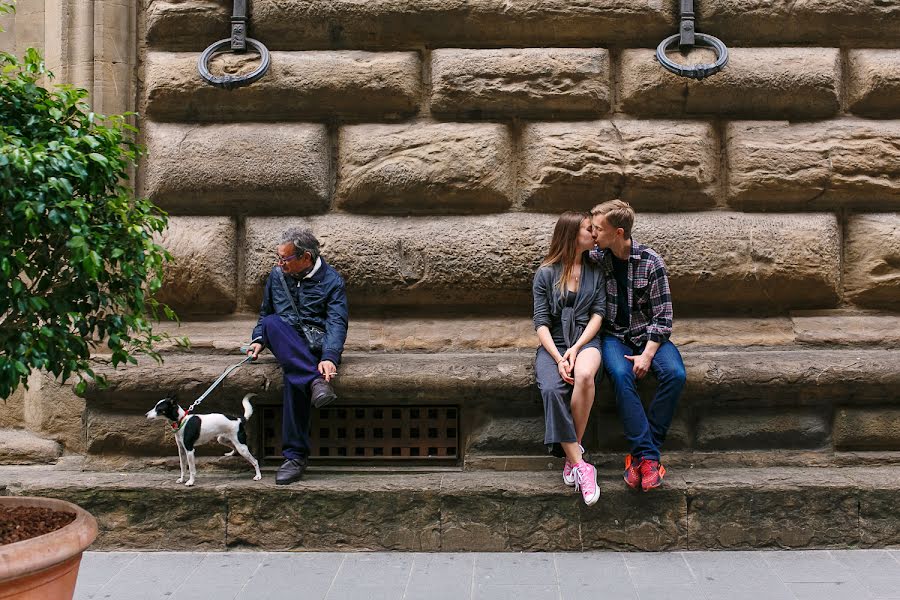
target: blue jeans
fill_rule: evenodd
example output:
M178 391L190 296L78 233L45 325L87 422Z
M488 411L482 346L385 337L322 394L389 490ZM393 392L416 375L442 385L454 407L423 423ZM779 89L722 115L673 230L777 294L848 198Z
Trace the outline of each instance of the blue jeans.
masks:
M672 421L686 378L684 365L677 347L669 341L661 345L652 360L651 369L658 383L655 395L646 413L637 392L632 363L624 355L639 355L644 347L637 348L623 342L611 335L604 335L601 342L604 367L609 375L613 385L618 410L631 454L636 459L645 458L659 460L660 450Z
M277 315L269 315L262 319L262 342L273 354L283 369L283 407L282 452L285 459L299 459L309 455L310 447L310 438L309 434L311 411L311 401L309 387L312 381L321 376L317 369L319 359L309 350L306 340L290 325L286 323Z

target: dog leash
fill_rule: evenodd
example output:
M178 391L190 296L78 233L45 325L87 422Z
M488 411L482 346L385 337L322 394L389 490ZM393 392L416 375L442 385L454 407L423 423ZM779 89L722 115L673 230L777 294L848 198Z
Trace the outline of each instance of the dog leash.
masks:
M247 356L245 359L227 368L214 382L198 399L194 401L186 411L186 414L190 414L230 373L239 367L253 359L253 356Z

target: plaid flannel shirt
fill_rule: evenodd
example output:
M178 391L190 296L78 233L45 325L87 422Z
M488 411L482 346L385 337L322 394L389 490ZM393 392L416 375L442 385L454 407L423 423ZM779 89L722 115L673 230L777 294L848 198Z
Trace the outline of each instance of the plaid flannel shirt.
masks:
M667 273L663 259L652 249L633 240L628 265L628 279L627 302L631 308L630 321L628 328L617 325L616 318L618 307L618 283L614 274L611 250L604 251L595 246L590 252L590 258L601 265L606 276L607 313L603 325L603 331L639 348L645 345L648 339L661 344L668 340L672 332L673 318L673 309Z

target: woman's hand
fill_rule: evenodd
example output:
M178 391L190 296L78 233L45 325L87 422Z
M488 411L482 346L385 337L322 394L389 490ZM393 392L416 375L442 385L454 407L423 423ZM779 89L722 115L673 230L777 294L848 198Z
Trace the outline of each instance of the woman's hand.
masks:
M574 379L571 375L572 369L575 367L569 363L568 359L564 357L557 364L558 370L561 377L563 381L569 384L574 384Z

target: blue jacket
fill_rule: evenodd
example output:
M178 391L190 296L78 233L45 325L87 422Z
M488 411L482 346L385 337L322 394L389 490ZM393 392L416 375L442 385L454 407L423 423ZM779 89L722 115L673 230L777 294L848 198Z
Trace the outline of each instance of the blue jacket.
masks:
M285 277L302 321L305 325L311 325L325 331L321 358L339 365L346 338L348 325L348 308L344 281L340 274L322 259L322 267L311 277L299 280L289 276L284 276L280 267L275 266L267 278L258 322L252 333L252 340L262 336L262 318L274 314L278 315L303 335L294 311L282 285L275 277Z

